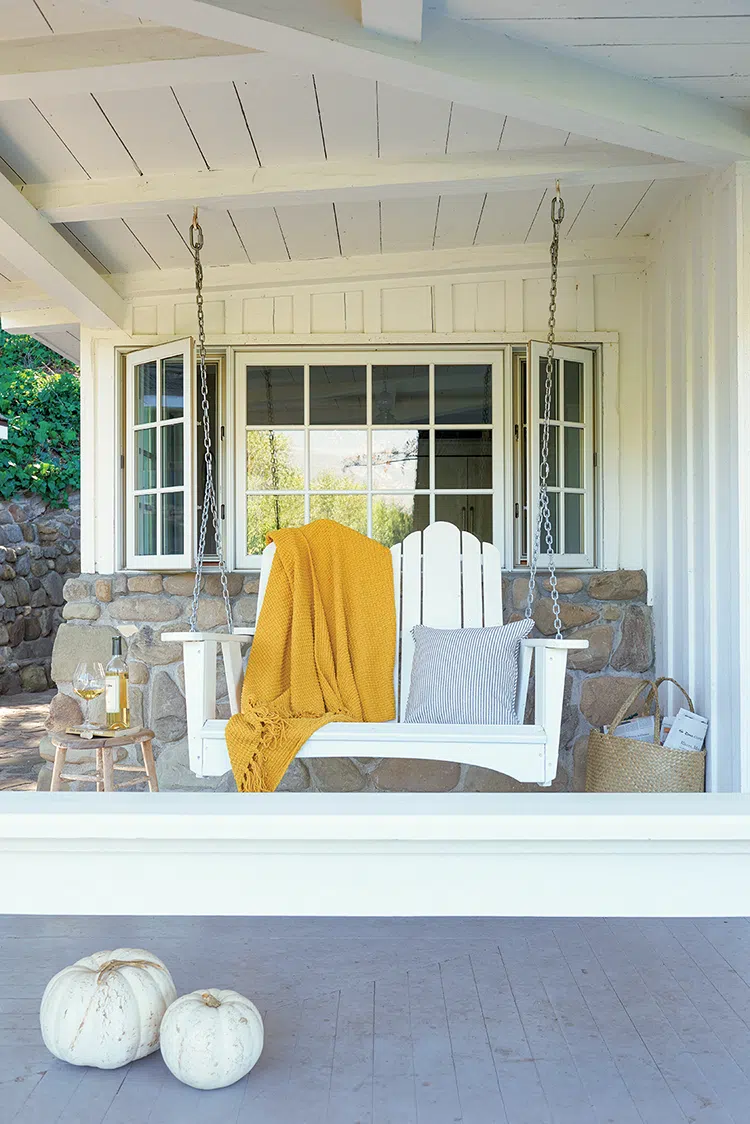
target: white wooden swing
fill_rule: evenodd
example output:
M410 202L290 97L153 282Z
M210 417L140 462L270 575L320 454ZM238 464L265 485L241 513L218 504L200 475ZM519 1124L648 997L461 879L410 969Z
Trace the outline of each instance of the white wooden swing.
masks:
M299 757L371 757L446 760L485 767L526 782L549 786L556 776L568 649L588 648L588 640L562 640L554 562L554 548L547 490L549 429L554 355L554 334L559 228L565 211L558 191L552 203L551 287L545 399L540 464L539 504L529 575L529 593L526 614L531 616L543 529L548 551L556 638L521 641L516 709L517 725L441 725L404 722L414 650L411 630L417 623L439 628L485 627L503 624L501 557L497 549L448 523L435 523L392 547L397 628L397 654L394 677L397 720L383 723L333 723L318 729L300 750ZM243 674L241 645L255 629L233 632L214 486L205 371L205 336L202 311L202 274L200 254L204 239L195 214L190 234L195 261L199 327L199 365L203 406L206 476L190 631L164 634L163 640L183 642L190 769L200 777L223 775L231 769L225 736L227 721L216 718L216 657L221 646L231 713L239 713ZM221 569L228 633L198 632L196 623L209 511L212 517ZM273 543L263 551L257 614L260 610L275 551ZM533 724L523 724L534 655L535 698Z

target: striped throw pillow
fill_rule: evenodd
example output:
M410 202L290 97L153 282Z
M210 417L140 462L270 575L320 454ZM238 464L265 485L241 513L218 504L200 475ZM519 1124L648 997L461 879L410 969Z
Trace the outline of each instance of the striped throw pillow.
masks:
M520 642L534 629L533 621L521 620L504 626L456 629L437 629L419 625L412 629L415 649L405 721L409 723L482 724L516 725L515 704L518 676Z

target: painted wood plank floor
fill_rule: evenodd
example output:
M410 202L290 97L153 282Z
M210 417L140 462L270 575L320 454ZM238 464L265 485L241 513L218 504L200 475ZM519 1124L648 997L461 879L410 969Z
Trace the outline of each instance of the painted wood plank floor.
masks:
M746 920L334 919L22 918L0 917L0 1124L746 1124L750 1117L750 922ZM265 1014L266 1047L250 1077L225 1090L202 1094L179 1084L165 1068L158 1053L119 1071L98 1071L66 1066L47 1055L40 1038L37 1015L42 989L52 973L86 953L119 945L149 948L170 964L179 993L205 986L233 987L253 998Z

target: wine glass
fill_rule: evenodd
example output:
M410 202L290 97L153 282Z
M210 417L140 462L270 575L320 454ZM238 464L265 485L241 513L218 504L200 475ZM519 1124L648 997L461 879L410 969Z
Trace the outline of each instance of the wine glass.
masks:
M105 689L105 672L101 662L83 660L77 665L74 675L72 684L75 693L87 702L103 694ZM98 728L87 719L81 726L81 730L92 731Z

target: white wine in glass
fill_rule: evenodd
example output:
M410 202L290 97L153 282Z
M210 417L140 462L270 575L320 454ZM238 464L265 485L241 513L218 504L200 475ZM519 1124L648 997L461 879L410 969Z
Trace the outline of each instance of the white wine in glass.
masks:
M75 693L87 702L103 694L105 689L105 672L101 662L87 661L81 661L76 668L72 684ZM93 730L98 728L87 719L82 725L81 729L88 730Z

